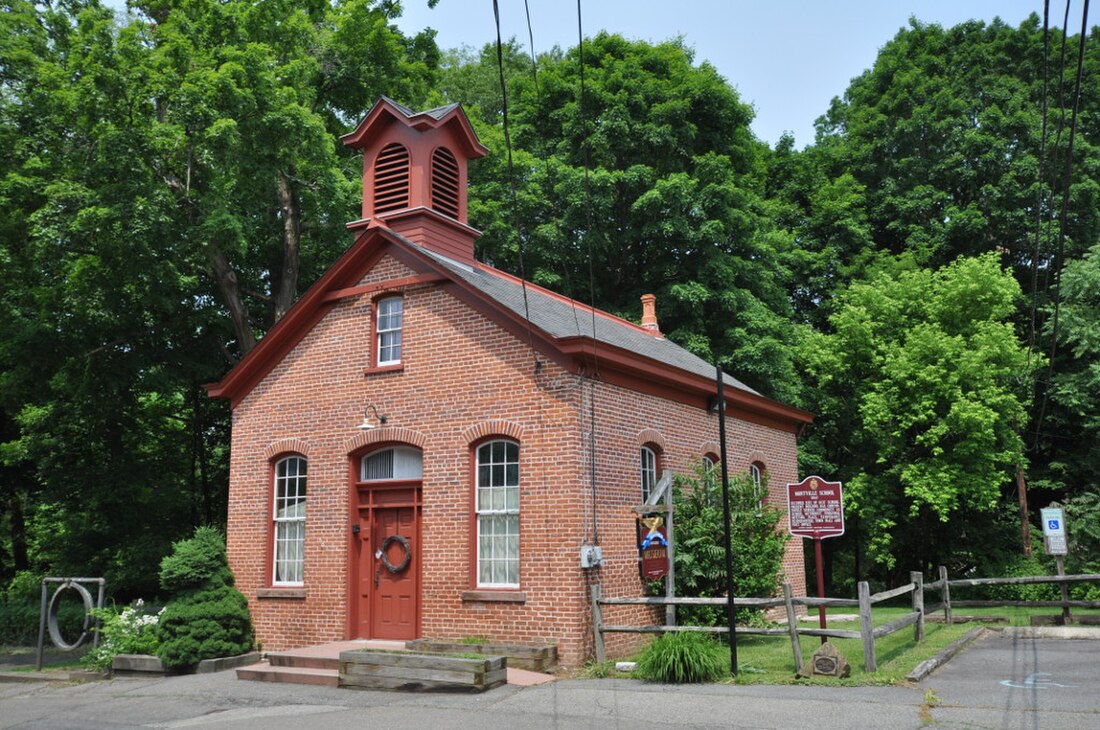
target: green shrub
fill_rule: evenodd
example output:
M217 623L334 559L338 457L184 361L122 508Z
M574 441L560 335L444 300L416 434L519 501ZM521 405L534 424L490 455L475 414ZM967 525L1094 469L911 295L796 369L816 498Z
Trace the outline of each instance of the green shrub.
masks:
M191 666L203 660L238 655L251 650L253 643L253 633L246 599L236 588L224 584L191 593L168 603L161 617L156 631L160 644L156 653L168 667L175 668Z
M246 599L233 585L233 577L228 565L224 540L215 528L199 527L193 538L175 543L173 553L161 561L161 586L176 593L165 607L156 630L156 637L159 643L157 654L169 668L192 666L202 660L245 653L253 647L253 633Z
M169 595L198 589L213 583L233 584L233 577L229 569L224 539L219 531L214 527L204 526L196 529L193 538L174 543L172 553L162 559L160 570L160 585Z
M37 643L41 608L41 576L26 570L15 575L5 590L0 591L0 645L23 646L33 646ZM69 641L75 640L82 631L84 619L84 607L82 602L71 600L71 594L69 599L62 600L58 608L58 622L61 633ZM50 589L56 588L56 583Z
M637 661L636 674L644 679L667 683L698 683L715 681L728 675L730 668L730 656L727 649L708 636L690 632L675 632L662 635L649 645Z
M959 589L952 589L952 598L958 600L967 599L986 600L1023 601L1056 600L1061 596L1057 584L1042 584L998 585ZM1015 554L1005 556L1002 561L988 566L985 572L990 577L1053 576L1055 572L1050 565L1044 564L1044 558L1035 554L1028 556Z
M139 598L132 606L128 606L120 612L114 607L93 610L93 615L100 619L101 624L99 629L100 641L98 646L88 651L82 659L83 664L90 669L103 670L110 668L115 656L119 654L155 654L158 647L156 628L163 610L158 613L149 613L145 611L144 602Z
M703 597L721 597L727 595L725 567L723 504L719 469L698 470L694 478L678 477L674 489L676 594L680 596ZM735 595L765 597L776 595L781 583L782 561L789 535L777 529L783 512L771 506L759 504L754 483L746 473L730 476L729 487ZM725 607L705 606L685 606L678 609L681 625L719 626L727 623ZM738 608L737 621L743 625L759 621L760 611Z

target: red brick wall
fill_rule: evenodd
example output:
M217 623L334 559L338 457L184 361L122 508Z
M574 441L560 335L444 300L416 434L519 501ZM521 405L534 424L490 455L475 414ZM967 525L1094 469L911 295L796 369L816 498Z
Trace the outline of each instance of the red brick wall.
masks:
M554 642L565 665L580 664L592 647L588 585L598 580L605 596L639 594L632 506L640 502L638 439L659 440L662 468L685 472L717 441L716 417L697 409L571 375L544 358L536 374L535 355L527 345L435 284L406 289L402 370L367 374L371 349L371 298L343 299L237 407L233 416L228 547L238 586L249 599L258 638L268 650L346 638L350 533L348 455L370 440L395 439L422 445L424 455L421 576L421 636L437 638L488 636L497 641ZM519 440L521 464L521 603L477 600L471 595L472 525L471 443L487 433L507 434ZM304 597L261 597L271 580L271 459L289 451L305 454L309 462L306 529ZM744 471L752 460L764 462L770 474L770 498L782 505L784 483L796 480L794 435L739 421L734 413L728 422L731 469ZM604 567L589 571L579 569L579 546L594 539L588 460L589 398L596 397L597 529L604 554ZM384 281L415 273L385 256L360 283ZM796 593L804 593L801 541L791 543L786 564ZM387 427L364 433L357 428L368 402L388 417ZM610 651L625 650L632 639L608 635ZM623 613L641 619L644 610Z

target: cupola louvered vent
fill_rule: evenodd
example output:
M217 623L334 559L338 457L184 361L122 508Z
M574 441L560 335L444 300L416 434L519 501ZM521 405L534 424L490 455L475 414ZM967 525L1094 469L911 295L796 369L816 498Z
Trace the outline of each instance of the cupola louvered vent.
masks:
M376 214L409 207L410 165L409 151L402 144L392 143L382 149L375 162L374 173L374 210Z
M432 183L431 196L433 209L454 219L459 219L459 166L454 154L445 148L441 147L435 150L432 155Z

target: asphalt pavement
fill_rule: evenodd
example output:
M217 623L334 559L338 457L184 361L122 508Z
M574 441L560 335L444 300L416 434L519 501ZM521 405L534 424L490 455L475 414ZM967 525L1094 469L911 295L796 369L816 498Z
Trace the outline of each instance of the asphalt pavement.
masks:
M237 680L233 671L156 679L119 679L81 684L0 684L0 728L41 729L202 728L309 730L316 728L405 728L502 730L556 728L812 728L816 730L896 730L928 728L969 728L1079 730L1100 728L1100 642L1027 637L1005 633L992 633L975 642L916 686L886 687L660 685L622 679L560 681L528 688L507 686L478 695L424 694L364 691Z

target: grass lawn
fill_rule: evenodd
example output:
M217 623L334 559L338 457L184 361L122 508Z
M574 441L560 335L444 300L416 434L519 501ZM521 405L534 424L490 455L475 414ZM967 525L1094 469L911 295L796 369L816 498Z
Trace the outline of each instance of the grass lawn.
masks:
M858 639L831 639L833 644L851 665L851 676L845 680L828 677L796 678L791 643L788 636L767 636L739 635L737 640L738 676L725 681L740 684L813 684L854 686L903 684L907 675L921 662L934 656L979 624L973 622L955 623L950 626L926 620L924 640L918 645L914 640L914 631L912 625L875 641L878 671L870 674L864 670L862 641ZM1007 621L989 625L1028 626L1032 615L1057 615L1061 610L1057 608L1002 607L957 609L954 613L956 620L968 616L1005 617ZM873 611L873 621L876 626L887 623L908 613L908 608L875 607ZM821 645L820 637L800 636L804 664ZM859 620L843 621L829 620L829 628L859 631ZM592 667L589 676L607 676L614 674L612 661L608 667ZM829 610L828 615L852 615L852 609ZM1098 610L1074 609L1074 615L1100 614ZM800 622L801 627L816 627L816 611L813 611L814 622Z

